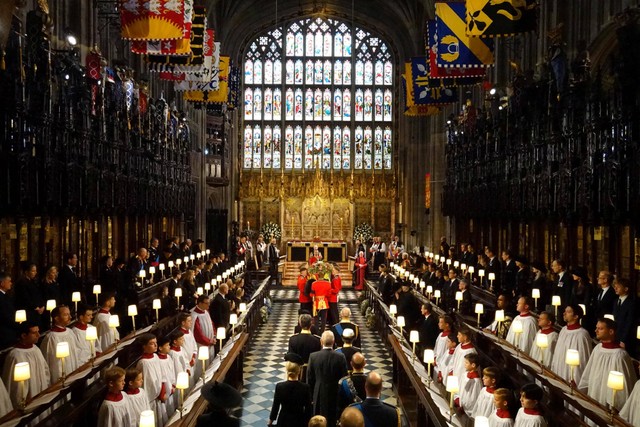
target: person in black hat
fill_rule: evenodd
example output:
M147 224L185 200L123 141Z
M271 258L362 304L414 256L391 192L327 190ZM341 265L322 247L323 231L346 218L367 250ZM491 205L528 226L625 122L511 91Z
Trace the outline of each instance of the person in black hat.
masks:
M528 260L523 256L518 256L515 258L515 262L518 269L516 273L516 283L515 296L519 297L522 296L531 296L531 273Z
M206 384L202 387L201 394L209 403L208 409L206 413L198 417L196 427L202 427L214 425L218 427L239 427L241 423L239 419L230 414L230 410L242 406L242 397L239 391L228 384L215 381Z
M285 358L286 364L287 380L276 385L272 408L268 423L270 426L277 418L277 423L278 427L291 427L306 426L311 418L313 407L311 397L311 390L308 384L299 381L303 360L301 356L295 353L286 353Z
M549 283L547 279L547 269L543 262L535 261L531 263L531 268L533 279L531 287L539 290L541 299L538 304L538 307L542 307L542 310L550 301L550 294Z
M587 272L585 268L581 266L579 266L572 269L571 273L573 280L573 286L571 290L570 304L582 304L586 306L590 305L591 298L595 291L593 285L590 280Z

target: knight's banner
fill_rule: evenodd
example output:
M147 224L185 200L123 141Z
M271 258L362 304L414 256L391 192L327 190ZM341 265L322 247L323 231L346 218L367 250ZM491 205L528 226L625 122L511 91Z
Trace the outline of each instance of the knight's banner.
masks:
M228 99L228 82L230 62L230 57L226 56L220 56L219 63L219 86L217 90L213 91L198 90L194 91L188 91L184 92L183 97L185 100L194 102L215 103L219 104L226 103ZM209 84L205 83L203 86L204 89Z
M428 105L417 105L409 106L409 98L411 95L408 89L410 85L407 84L407 77L404 73L402 76L403 92L405 95L405 104L404 115L413 117L420 116L432 116L436 115L440 113L440 109L436 106Z
M430 79L446 79L443 81L432 81L429 85L456 86L461 86L472 85L478 83L478 79L482 80L486 72L484 68L480 67L476 68L465 68L439 67L436 61L438 53L438 39L436 31L436 20L428 20L425 41L426 54L429 59L429 75Z
M163 40L182 39L185 22L185 15L184 0L120 0L119 2L121 25L121 35L123 39L138 40Z
M536 0L466 0L466 6L467 10L466 17L466 31L467 35L475 37L484 37L507 36L519 33L535 31L537 27L537 13L538 5Z
M465 68L484 67L492 65L494 61L493 50L493 40L489 38L470 37L466 33L466 24L465 20L466 8L464 2L436 2L436 32L438 41L436 62L439 67L452 67Z
M428 64L428 59L425 57L415 57L409 62L405 63L405 72L407 83L407 91L406 89L407 99L406 106L410 107L422 105L441 105L456 102L458 101L456 88L442 87L429 87Z
M193 0L184 0L185 13L184 18L183 38L175 40L134 40L131 44L131 52L139 54L151 54L174 55L187 55L191 54L191 29L194 17L193 10ZM196 20L202 21L205 19L204 15Z

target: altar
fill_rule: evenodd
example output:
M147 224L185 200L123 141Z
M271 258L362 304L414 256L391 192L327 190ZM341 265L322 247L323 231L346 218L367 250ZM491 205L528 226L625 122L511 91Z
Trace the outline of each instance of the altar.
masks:
M300 262L308 261L312 254L315 246L318 245L318 250L322 255L323 261L342 262L347 262L347 243L343 241L322 242L293 240L288 242L286 248L286 257L287 261Z

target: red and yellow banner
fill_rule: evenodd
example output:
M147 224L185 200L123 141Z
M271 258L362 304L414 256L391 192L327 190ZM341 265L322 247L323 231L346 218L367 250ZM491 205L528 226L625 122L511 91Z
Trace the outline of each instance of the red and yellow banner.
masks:
M164 40L183 39L185 21L185 9L184 0L120 0L121 35L123 39L134 40Z

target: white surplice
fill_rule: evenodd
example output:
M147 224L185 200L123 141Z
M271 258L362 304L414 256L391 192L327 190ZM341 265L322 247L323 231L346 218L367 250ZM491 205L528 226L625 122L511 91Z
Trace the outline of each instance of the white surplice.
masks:
M563 327L558 338L550 369L566 381L570 381L571 377L571 371L569 366L565 363L566 353L567 349L573 349L578 350L580 361L580 365L574 368L574 380L576 384L579 384L583 372L591 353L592 342L589 333L579 325L570 328L567 326Z
M537 321L529 312L524 314L521 314L515 317L507 334L506 341L515 346L521 351L528 354L534 341L537 330ZM516 321L520 321L522 325L522 332L517 336L513 329L513 326Z
M24 395L30 398L34 397L42 391L49 387L50 383L50 373L49 368L40 349L35 344L29 347L23 346L16 346L8 353L3 366L2 379L8 386L7 389L15 409L21 399L20 392L21 394L20 386L18 382L13 381L14 368L17 363L28 362L30 369L30 379L24 382Z

